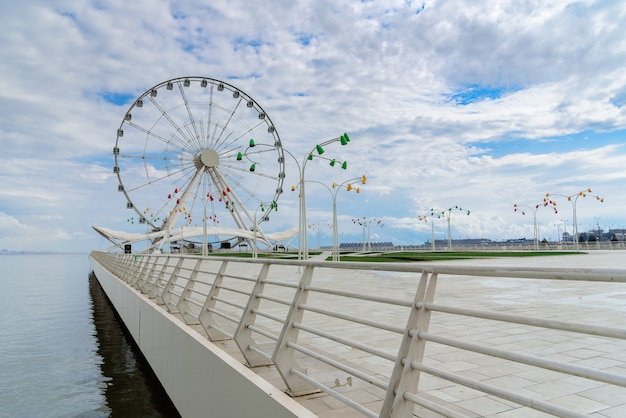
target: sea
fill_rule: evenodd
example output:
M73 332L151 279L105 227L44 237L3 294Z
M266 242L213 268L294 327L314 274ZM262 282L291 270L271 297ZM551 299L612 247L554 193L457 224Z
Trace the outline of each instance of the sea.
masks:
M0 417L47 417L179 417L178 413L147 363L125 330L108 299L91 273L87 254L33 254L21 255L0 255Z

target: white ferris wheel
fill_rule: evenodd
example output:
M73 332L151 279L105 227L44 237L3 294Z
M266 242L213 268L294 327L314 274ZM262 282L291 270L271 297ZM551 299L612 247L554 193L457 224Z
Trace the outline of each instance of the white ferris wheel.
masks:
M114 171L119 181L118 189L126 197L126 207L132 211L128 222L144 224L148 232L165 231L188 227L210 227L210 242L226 242L234 246L246 241L242 236L223 231L251 231L268 219L269 212L276 210L285 175L284 153L277 130L268 115L256 101L240 89L225 82L205 77L180 77L163 82L147 90L135 100L125 114L119 127L113 152L115 161Z

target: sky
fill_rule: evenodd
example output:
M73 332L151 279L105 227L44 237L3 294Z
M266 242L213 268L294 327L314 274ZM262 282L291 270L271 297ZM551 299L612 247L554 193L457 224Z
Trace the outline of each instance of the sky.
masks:
M301 176L295 163L320 143L348 132L350 141L345 147L335 143L325 147L325 156L349 163L345 171L316 158L305 168L307 217L310 226L309 248L332 243L332 196L324 186L367 175L367 181L358 194L341 189L335 198L340 242L361 242L366 228L372 241L392 242L397 245L421 244L430 239L433 226L436 239L447 239L447 219L421 216L449 210L452 238L532 239L535 214L541 239L556 240L560 232L571 231L575 207L579 230L626 228L626 6L622 1L506 0L497 2L448 0L418 1L281 0L265 1L31 0L18 2L3 1L0 28L0 138L4 165L0 173L0 249L43 251L87 251L107 248L110 244L92 229L93 225L139 233L145 227L132 222L113 167L116 132L133 102L152 87L169 80L192 75L225 81L253 98L267 113L280 136L283 148L297 158L285 166L284 192L280 197L278 214L263 227L268 233L298 226L298 195L289 189ZM558 213L540 205L548 192L557 203ZM570 204L565 198L590 188L592 192ZM258 189L261 200L273 195ZM365 219L365 229L353 220ZM526 215L513 210L516 203Z

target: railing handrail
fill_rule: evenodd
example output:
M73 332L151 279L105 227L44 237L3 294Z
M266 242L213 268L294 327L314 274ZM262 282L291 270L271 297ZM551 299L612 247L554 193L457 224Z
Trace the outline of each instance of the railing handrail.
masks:
M410 273L419 273L423 272L444 274L489 277L558 280L576 280L626 283L626 269L616 268L602 268L572 267L568 268L556 267L480 266L457 263L453 264L445 264L445 261L436 263L422 262L341 262L318 260L304 260L277 258L254 258L219 256L203 257L199 255L177 254L136 254L132 257L155 257L159 258L174 257L183 257L189 259L199 259L231 262L241 264L263 264L270 263L275 265L294 266L302 267L307 266L336 269L397 272Z
M454 306L434 302L437 282L443 280L463 280L460 276L555 281L626 283L626 268L579 268L492 266L466 265L459 263L388 263L308 261L269 258L255 259L228 257L161 254L147 255L92 253L99 262L116 276L154 298L173 314L180 314L188 324L202 324L210 340L233 339L251 367L273 364L284 380L288 392L295 396L321 390L367 416L394 417L412 417L415 405L451 416L464 416L453 409L423 397L418 390L421 374L436 376L528 407L559 416L574 416L578 413L540 399L531 399L502 388L497 388L442 370L423 361L426 344L437 344L607 384L626 389L626 377L612 372L555 361L434 333L429 330L432 315L450 315L509 324L554 332L564 332L622 341L626 348L626 328L607 326L496 311L475 307ZM407 283L416 287L414 298L391 297L364 292L359 285L355 291L315 283L317 278L336 270L362 272L402 273L411 278ZM380 411L374 412L352 400L338 380L333 387L316 379L301 366L299 358L304 355L332 369L354 376L364 386L386 391ZM366 364L361 368L303 337L300 333L336 343L390 363L386 382L378 372L368 371ZM327 297L373 307L383 306L399 315L401 322L386 315L381 319L362 318L359 313L336 310L341 303L331 307L320 306ZM321 327L331 321L349 324L351 329L364 329L353 338ZM391 350L375 346L376 342L390 338L399 340ZM273 268L298 267L298 272L283 270L273 275ZM306 323L310 315L321 318L317 325Z

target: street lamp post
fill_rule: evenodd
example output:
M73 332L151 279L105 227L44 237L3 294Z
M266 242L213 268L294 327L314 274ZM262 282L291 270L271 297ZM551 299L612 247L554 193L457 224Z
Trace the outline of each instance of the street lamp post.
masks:
M364 174L363 176L350 179L339 184L333 183L330 187L321 182L313 181L307 181L307 182L319 184L325 187L331 195L333 206L333 221L332 225L333 235L333 248L332 255L333 261L340 261L340 257L338 247L338 233L337 210L337 196L342 187L347 184L346 191L350 191L354 190L356 193L360 193L360 188L354 188L351 183L361 179L361 184L366 184L366 177ZM291 188L295 191L295 186Z
M430 217L431 229L431 251L435 252L436 251L435 238L434 223L434 219L431 215ZM420 215L419 217L418 215L418 220L426 222L428 222L428 215Z
M201 253L204 258L208 255L207 230L207 224L206 226L207 218L207 206L208 202L213 200L213 197L208 192L201 199L196 192L190 192L194 195L201 200L203 207L203 224L202 245L202 249Z
M562 236L560 236L560 241L566 241L562 238L567 234L567 222L568 224L569 220L564 220L562 219L560 220L563 224L564 231Z
M373 222L375 222L382 227L383 226L382 221L375 218L369 220L365 217L361 218L353 219L353 223L361 225L363 228L363 242L362 251L366 251L366 226L367 228L367 236L368 250L371 251L371 247L370 224Z
M599 223L600 217L594 217L595 221L596 219L597 235L597 242L599 246L602 237L601 236L601 229Z
M578 197L582 197L584 198L588 196L594 197L603 204L604 198L594 194L592 194L592 188L588 188L573 195L567 195L550 193L546 193L544 198L544 202L549 199L550 196L560 196L565 198L572 204L573 216L573 223L572 227L574 235L574 248L577 252L579 248L578 241L578 230L576 209ZM554 205L556 206L556 201L554 201Z
M381 220L374 218L372 221L371 219L369 223L368 221L368 251L372 251L371 239L370 228L372 222L374 222L378 224L381 228L384 226Z
M308 224L307 227L309 230L316 231L317 233L317 247L319 250L320 246L320 239L319 220L317 224L313 223L314 224Z
M341 162L321 156L325 151L323 147L331 144L335 142L340 142L342 146L351 141L346 132L339 137L328 140L315 146L303 159L302 165L298 165L300 172L299 187L299 204L300 208L299 215L299 258L304 260L308 259L308 237L306 217L305 180L305 171L307 162L315 157L325 159L329 161L331 166L335 166L338 162L343 170L347 168L347 162ZM292 190L295 190L295 186L292 186Z
M202 256L205 257L208 255L207 240L207 224L206 226L207 220L207 202L209 201L209 197L207 193L206 198L202 200L203 204L203 225L202 248Z
M260 208L263 213L266 206L277 211L278 210L276 201L266 203L262 203L255 208L254 216L253 233L253 247L252 258L258 258L258 223L257 212ZM263 220L267 220L267 214Z
M303 158L302 164L299 163L297 158L290 152L286 149L282 148L283 152L288 154L295 162L298 168L299 174L299 183L298 187L299 191L299 241L298 245L299 249L299 253L298 257L300 260L304 259L308 259L308 236L306 216L305 187L304 189L306 162L316 157L329 160L332 167L338 162L343 170L347 168L347 162L339 162L334 159L325 158L320 156L325 152L323 147L335 142L339 142L342 146L351 141L347 133L343 133L341 136L328 140L317 145ZM240 159L247 155L247 151L237 156ZM251 140L251 146L262 146L266 144L254 144ZM292 191L295 190L295 186L292 186Z
M375 222L382 228L384 226L382 220L380 219L373 218L369 220L363 216L363 221L359 218L351 220L353 223L357 223L363 227L363 251L365 251L365 228L367 225L367 251L372 251L372 238L370 229L370 225Z
M362 218L364 219L362 220L359 218L355 219L351 219L354 224L359 224L362 228L362 251L365 252L366 250L366 218Z
M533 207L526 205L514 204L514 212L519 212L523 215L525 215L525 211L519 208L526 208L530 209L533 213L534 233L534 250L538 252L538 235L537 212L538 208L542 207L547 207L549 206L553 208L555 214L559 212L556 207L556 202L549 200L544 199L544 202L540 204L537 204Z
M430 212L430 216L437 216L437 218L445 217L447 221L448 239L448 251L451 251L452 247L451 228L450 223L451 225L451 215L454 210L459 210L457 211L465 212L469 217L470 211L462 208L456 205L447 209L438 210L431 208Z

